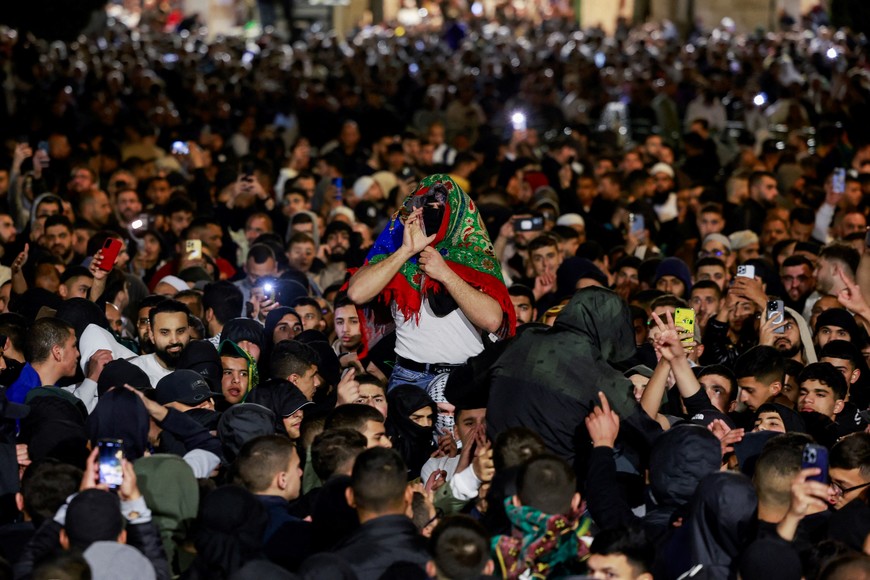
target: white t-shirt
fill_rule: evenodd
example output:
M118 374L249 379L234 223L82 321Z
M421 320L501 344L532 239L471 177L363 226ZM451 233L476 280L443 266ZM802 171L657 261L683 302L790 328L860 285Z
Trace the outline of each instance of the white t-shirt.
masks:
M398 356L421 363L463 364L470 358L482 352L484 348L480 332L458 308L444 317L438 317L432 312L427 299L424 299L418 318L412 315L407 321L393 304L393 315L396 325L396 346L395 351Z
M156 354L152 354L142 355L129 359L130 363L140 368L148 375L152 388L156 388L159 381L164 377L171 374L172 370L166 369L157 362Z

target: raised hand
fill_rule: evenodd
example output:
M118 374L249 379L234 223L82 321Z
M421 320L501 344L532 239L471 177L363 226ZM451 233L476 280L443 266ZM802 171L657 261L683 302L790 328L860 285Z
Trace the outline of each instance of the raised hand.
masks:
M356 372L355 368L350 368L342 377L336 388L337 394L337 401L336 406L353 403L359 399L359 382L355 380Z
M685 359L686 353L682 343L680 333L676 327L672 316L670 312L666 312L666 318L667 322L662 321L660 317L655 313L651 314L656 324L656 333L650 333L650 337L657 353L663 358L669 362L682 358Z
M745 433L745 429L732 429L721 419L715 419L708 425L708 429L720 440L722 455L735 451L732 446L743 439Z
M402 248L404 249L412 256L419 254L425 248L431 244L435 239L436 235L426 236L421 226L422 216L423 211L422 208L418 208L408 216L405 222L404 227Z
M486 439L485 435L481 429L478 433L474 459L472 465L475 474L480 481L485 482L491 481L495 473L493 457L493 451L490 442Z
M858 285L847 277L840 266L836 266L835 273L841 280L844 287L837 295L838 302L845 308L854 313L862 314L867 313L870 308L862 294Z
M614 447L619 431L619 426L620 420L616 412L612 410L606 397L603 392L598 392L601 407L596 407L589 413L585 419L586 426L594 447Z

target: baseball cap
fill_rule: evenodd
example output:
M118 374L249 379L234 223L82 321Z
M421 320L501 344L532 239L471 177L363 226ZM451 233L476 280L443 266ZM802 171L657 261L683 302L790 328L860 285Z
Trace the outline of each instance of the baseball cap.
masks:
M140 391L145 391L151 389L150 380L148 376L142 369L123 359L119 359L107 362L101 373L97 382L98 395L101 396L112 387L122 387L127 384Z
M212 397L221 396L221 394L212 392L205 380L199 373L188 369L175 370L157 383L156 392L156 399L159 404L164 405L175 402L191 406L197 405Z
M208 384L213 391L219 389L222 373L220 357L216 348L211 342L204 340L190 341L187 347L183 350L176 365L176 369L185 369L197 372Z

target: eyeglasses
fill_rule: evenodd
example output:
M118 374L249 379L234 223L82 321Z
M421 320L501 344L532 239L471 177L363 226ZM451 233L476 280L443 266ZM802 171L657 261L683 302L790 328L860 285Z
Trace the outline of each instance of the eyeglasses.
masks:
M424 524L423 529L424 529L436 523L436 522L444 517L444 511L440 508L436 508L436 512L434 517L429 520Z
M862 484L848 488L844 488L838 483L833 482L830 484L833 489L836 496L842 497L851 492L870 486L870 482L866 482Z

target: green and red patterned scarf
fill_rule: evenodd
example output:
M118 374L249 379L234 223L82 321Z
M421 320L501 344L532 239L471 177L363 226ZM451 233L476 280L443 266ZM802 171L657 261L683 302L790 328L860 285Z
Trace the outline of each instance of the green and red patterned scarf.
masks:
M576 561L584 561L589 555L588 547L581 538L589 534L592 520L585 513L585 506L569 514L547 514L529 506L514 506L510 496L504 502L506 513L512 525L512 534L493 537L491 544L495 562L498 567L497 574L506 579L515 579L527 573L532 578L546 578L552 574L554 568L564 564Z
M425 177L414 193L405 199L401 208L380 235L367 256L366 264L375 264L387 258L401 247L404 233L404 219L429 196L446 194L444 215L433 246L443 257L451 269L470 285L497 300L504 314L502 324L497 334L501 339L514 333L516 317L502 275L500 265L476 205L454 180L442 173ZM389 307L393 301L406 320L419 314L424 297L444 292L443 285L422 273L416 255L406 262L375 300L376 306ZM382 313L376 319L384 320Z

